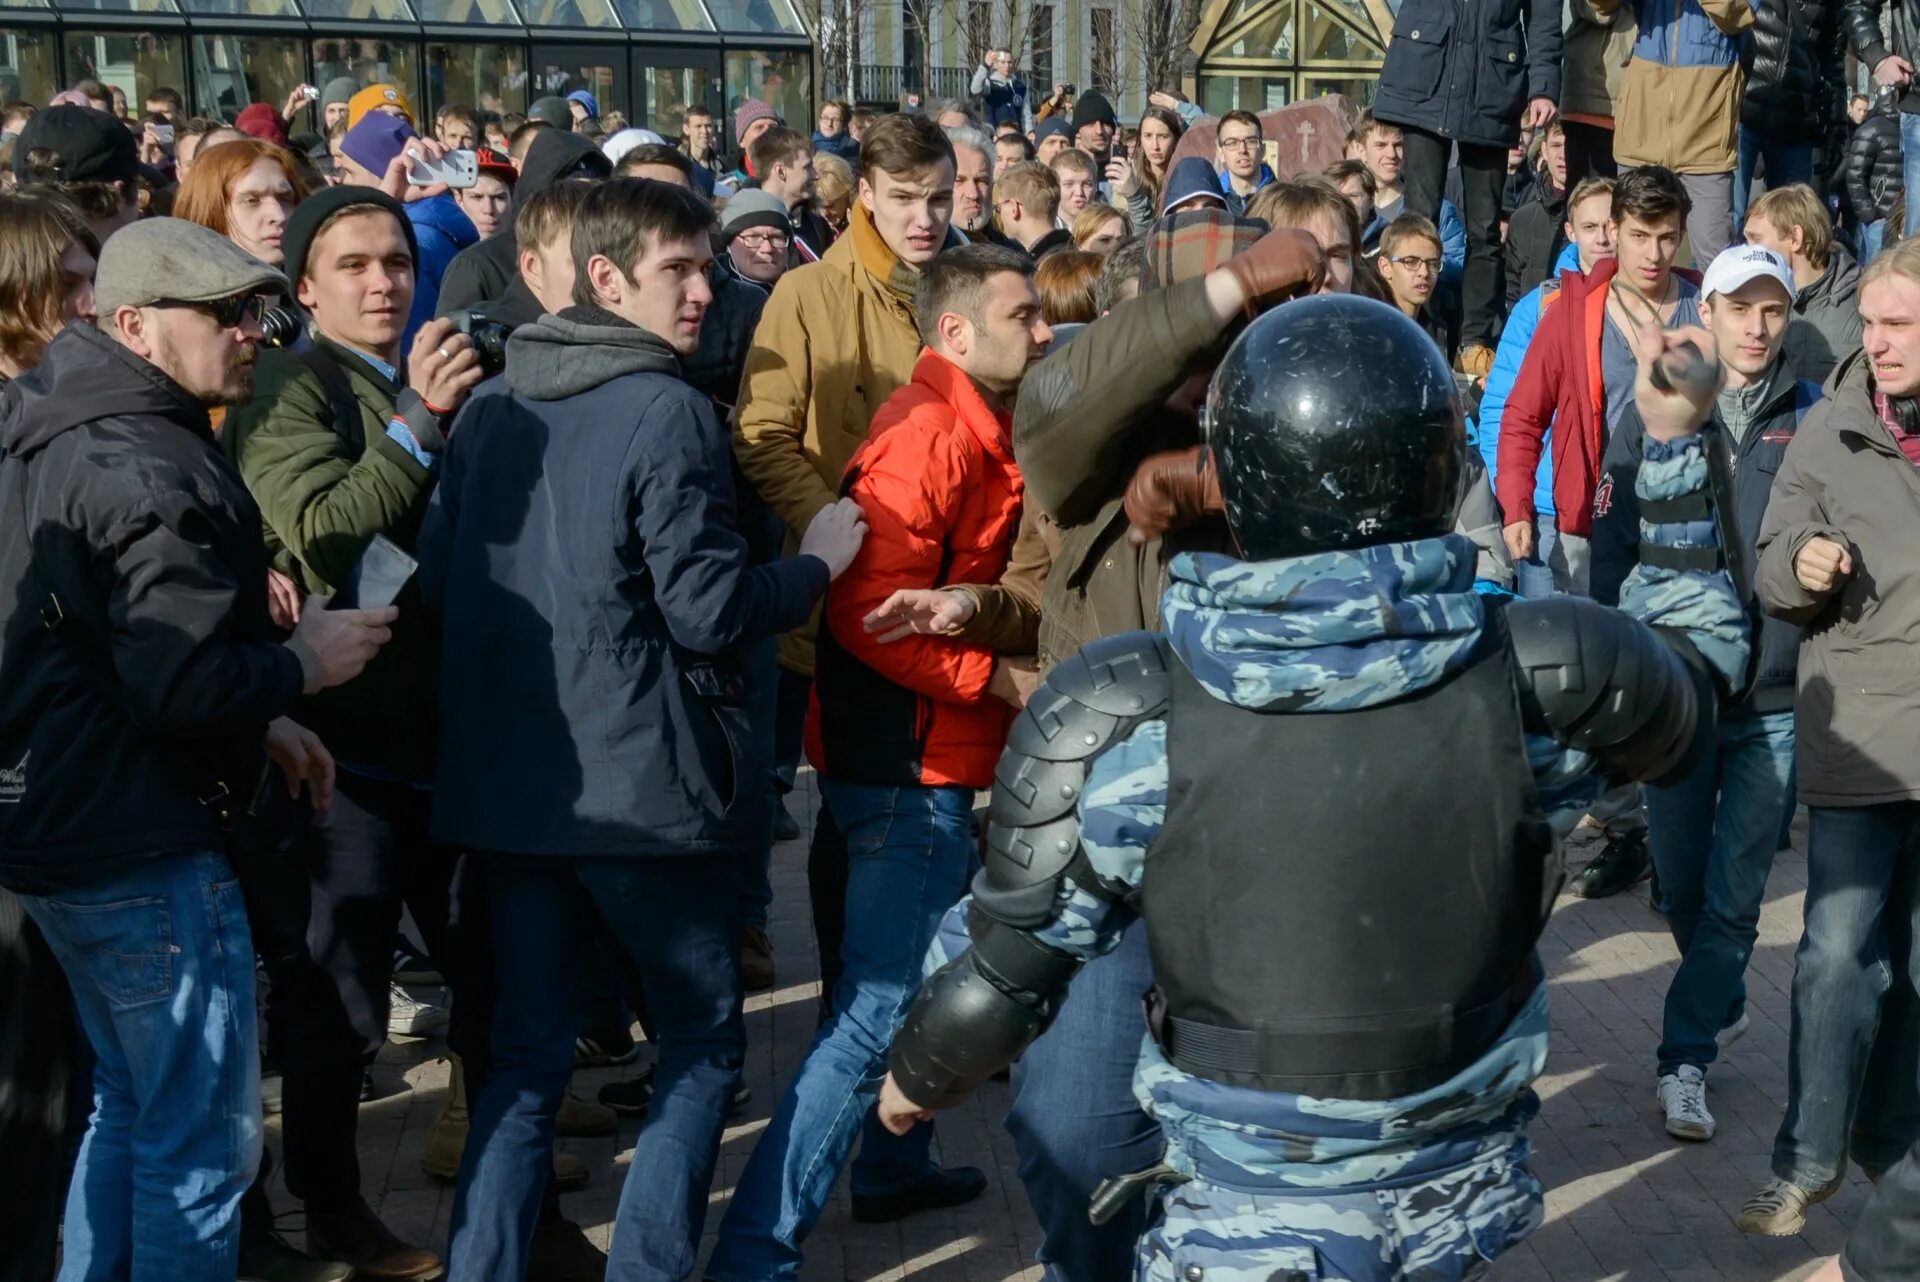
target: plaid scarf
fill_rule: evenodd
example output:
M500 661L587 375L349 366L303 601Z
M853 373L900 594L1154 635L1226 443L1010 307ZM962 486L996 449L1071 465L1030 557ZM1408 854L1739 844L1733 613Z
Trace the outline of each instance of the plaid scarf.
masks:
M1148 232L1146 288L1159 288L1205 275L1255 243L1270 227L1263 220L1237 217L1218 209L1185 210L1158 220Z

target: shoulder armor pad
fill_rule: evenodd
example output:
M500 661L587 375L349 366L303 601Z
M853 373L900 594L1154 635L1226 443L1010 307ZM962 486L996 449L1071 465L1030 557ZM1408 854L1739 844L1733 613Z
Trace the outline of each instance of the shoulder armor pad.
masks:
M984 867L973 889L977 905L991 917L1022 929L1042 925L1052 910L1057 884L1079 855L1079 818L1076 809L1091 762L1112 745L1124 740L1141 722L1163 714L1171 694L1170 664L1175 661L1164 638L1143 631L1097 640L1057 666L1033 695L1013 727L997 769L988 815L988 846Z

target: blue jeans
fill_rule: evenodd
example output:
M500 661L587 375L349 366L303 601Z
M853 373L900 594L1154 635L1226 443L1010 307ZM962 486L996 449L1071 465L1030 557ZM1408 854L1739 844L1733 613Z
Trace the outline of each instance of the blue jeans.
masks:
M1733 717L1720 723L1717 740L1678 784L1644 789L1650 845L1669 926L1682 957L1666 996L1662 1042L1657 1053L1658 1073L1667 1075L1684 1063L1706 1069L1716 1058L1718 1031L1737 1020L1745 1004L1744 974L1757 938L1757 925L1778 839L1781 814L1791 812L1795 714L1786 711Z
M1877 256L1884 242L1885 220L1876 220L1862 226L1859 230L1859 261L1862 266L1869 263Z
M843 968L834 996L834 1014L822 1028L746 1165L721 1226L707 1274L720 1282L761 1282L797 1277L802 1260L801 1244L817 1222L863 1125L867 1135L852 1177L855 1195L885 1195L913 1185L927 1170L931 1127L918 1127L902 1140L890 1137L873 1119L873 1105L886 1070L887 1049L921 981L922 963L943 914L965 891L975 852L971 821L973 790L959 787L891 787L842 783L822 778L822 794L846 837L848 860Z
M1092 1193L1103 1180L1144 1170L1158 1163L1166 1145L1158 1124L1141 1109L1131 1089L1144 1029L1142 998L1153 981L1144 921L1131 924L1114 952L1089 963L1076 978L1052 1025L1027 1051L1012 1071L1013 1104L1005 1122L1020 1157L1019 1174L1043 1234L1036 1255L1048 1282L1099 1282L1132 1276L1138 1240L1147 1227L1152 1198L1135 1196L1106 1225L1091 1225L1087 1212Z
M1772 190L1794 183L1811 183L1813 176L1813 151L1811 143L1786 143L1768 140L1741 124L1738 130L1736 166L1733 185L1732 208L1733 227L1737 237L1743 227L1752 179L1760 161L1764 158L1767 189Z
M1920 913L1920 877L1915 874L1915 839L1920 836L1920 802L1904 801L1859 807L1810 807L1804 932L1796 953L1789 1052L1788 1106L1772 1151L1773 1174L1810 1189L1838 1179L1850 1154L1865 1171L1878 1174L1903 1156L1920 1133L1920 1093L1916 1089L1916 1041L1920 1041L1920 1007L1913 940Z
M482 855L499 989L492 1025L492 1067L472 1103L471 1127L453 1209L449 1278L485 1282L526 1276L528 1249L551 1167L555 1113L571 1077L578 1020L575 987L596 914L641 981L658 1049L653 1094L616 1208L607 1276L620 1282L686 1278L694 1268L726 1113L745 1056L733 855L692 855L635 858Z
M1552 512L1541 512L1535 519L1535 542L1532 556L1513 565L1516 577L1516 594L1523 598L1534 599L1552 596L1556 590L1551 558L1559 537Z
M1899 123L1903 165L1903 182L1905 191L1915 191L1920 189L1912 184L1920 183L1920 114L1900 112Z
M93 1112L78 1157L66 1204L61 1282L135 1282L235 1276L239 1241L238 1205L261 1160L261 1122L253 949L238 881L223 855L203 852L155 857L86 888L21 899L66 974L81 1022L95 1056Z

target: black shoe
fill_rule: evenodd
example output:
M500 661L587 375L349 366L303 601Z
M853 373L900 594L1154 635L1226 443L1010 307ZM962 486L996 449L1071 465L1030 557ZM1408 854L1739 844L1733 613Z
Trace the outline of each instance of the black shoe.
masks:
M355 1274L352 1265L338 1261L316 1259L290 1246L274 1232L242 1232L239 1252L238 1275L240 1282L345 1282Z
M603 1282L609 1258L591 1242L578 1224L559 1218L536 1224L528 1255L528 1276L541 1279L545 1282Z
M630 1079L604 1085L597 1093L598 1102L624 1117L645 1116L651 1099L654 1068L650 1066ZM728 1110L729 1120L738 1120L751 1105L751 1091L742 1083L737 1083Z
M783 800L776 802L776 811L774 819L774 834L776 842L785 842L798 839L802 834L801 826L788 810Z
M1591 899L1605 898L1619 893L1651 875L1651 864L1645 830L1638 830L1610 837L1605 847L1570 883L1568 889L1576 897Z
M628 1029L610 1030L599 1032L583 1032L576 1037L575 1069L626 1065L639 1055L640 1047Z
M983 1194L987 1185L986 1175L977 1167L963 1166L931 1169L914 1185L898 1193L872 1197L855 1194L852 1198L852 1215L857 1222L874 1224L894 1222L919 1211L954 1207L973 1201Z

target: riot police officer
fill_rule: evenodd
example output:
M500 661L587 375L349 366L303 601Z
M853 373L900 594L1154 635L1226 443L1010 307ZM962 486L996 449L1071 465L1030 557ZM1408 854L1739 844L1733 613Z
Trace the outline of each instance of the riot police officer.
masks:
M1171 563L1160 632L1106 637L1057 667L1015 724L995 780L987 863L894 1044L879 1113L894 1128L963 1099L1042 1032L1074 972L1144 917L1155 972L1135 1086L1168 1139L1164 1163L1097 1193L1093 1212L1157 1184L1163 1214L1140 1244L1142 1279L1190 1279L1257 1266L1261 1277L1473 1279L1540 1221L1541 1187L1528 1168L1525 1136L1549 1031L1544 981L1533 949L1562 880L1556 839L1611 779L1671 776L1746 666L1747 619L1719 554L1724 538L1697 436L1719 377L1704 330L1649 331L1637 395L1647 436L1637 486L1649 532L1617 610L1569 597L1507 603L1474 592L1474 548L1454 530L1466 444L1452 377L1426 336L1392 308L1351 296L1298 300L1253 322L1228 352L1209 387L1206 430L1223 510L1241 555L1183 554Z

